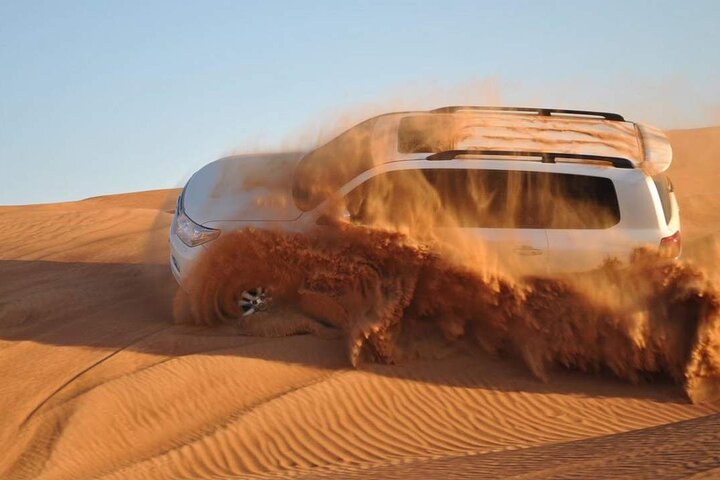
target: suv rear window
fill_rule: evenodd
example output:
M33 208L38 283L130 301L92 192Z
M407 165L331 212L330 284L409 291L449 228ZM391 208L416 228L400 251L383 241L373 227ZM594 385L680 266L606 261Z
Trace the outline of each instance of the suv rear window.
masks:
M397 224L405 224L418 216L432 215L438 225L481 228L605 229L617 224L620 219L618 200L612 180L601 177L541 172L464 169L426 169L393 171L373 177L347 195L346 206L353 220L362 223L381 221Z

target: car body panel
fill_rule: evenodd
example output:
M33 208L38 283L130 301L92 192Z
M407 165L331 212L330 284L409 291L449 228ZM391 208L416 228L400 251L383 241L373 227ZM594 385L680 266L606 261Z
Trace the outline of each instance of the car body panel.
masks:
M499 150L591 154L627 158L637 168L618 168L604 164L567 161L551 163L483 154L464 155L450 160L428 160L428 153L399 153L398 129L402 120L409 116L436 117L440 114L427 112L403 112L383 115L362 123L363 154L361 159L332 157L332 149L328 150L330 170L324 163L318 171L306 170L303 182L310 183L329 179L339 182L332 191L334 198L345 196L359 185L380 174L394 170L439 169L517 170L603 177L611 180L618 196L619 222L607 229L574 229L462 228L463 232L486 246L503 263L522 267L514 269L523 273L566 272L596 268L609 258L625 260L635 248L647 245L657 247L662 239L680 231L679 209L674 192L670 196L671 213L665 217L657 187L650 175L666 170L672 158L672 151L663 133L649 126L624 121L522 114L484 113L460 113L453 116L462 119L465 133L455 146L462 150L494 149ZM250 227L300 232L316 227L319 218L332 209L328 197L315 203L302 205L295 196L299 172L324 146L305 155L300 151L227 157L204 167L191 178L184 192L186 214L198 224L227 232ZM207 245L188 247L171 234L172 270L180 282ZM357 139L340 149L351 157ZM340 170L332 171L333 162L340 163Z
M549 246L546 229L513 229L491 228L463 228L463 232L480 243L488 251L485 260L489 267L495 264L501 269L521 274L546 274L548 268Z

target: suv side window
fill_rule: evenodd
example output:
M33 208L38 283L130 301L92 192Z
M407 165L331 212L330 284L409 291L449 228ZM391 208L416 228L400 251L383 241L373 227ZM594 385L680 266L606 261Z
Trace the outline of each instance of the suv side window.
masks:
M542 172L468 169L425 169L392 171L377 175L356 188L346 196L346 207L353 221L368 224L379 222L397 225L408 224L419 218L430 220L433 225L472 228L578 229L604 229L619 223L620 213L616 191L610 178Z

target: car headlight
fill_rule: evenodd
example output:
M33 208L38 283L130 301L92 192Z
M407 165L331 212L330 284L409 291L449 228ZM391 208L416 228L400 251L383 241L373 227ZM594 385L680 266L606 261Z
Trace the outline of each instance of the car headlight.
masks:
M197 224L189 218L185 212L183 204L184 190L178 201L176 213L173 223L172 230L180 239L183 243L190 247L194 247L208 242L216 238L220 235L221 231L217 229L208 228Z

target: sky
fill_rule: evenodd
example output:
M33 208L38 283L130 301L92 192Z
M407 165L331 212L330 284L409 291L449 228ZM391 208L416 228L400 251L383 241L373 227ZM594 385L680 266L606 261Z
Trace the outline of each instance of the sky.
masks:
M129 1L0 1L0 205L67 201L105 194L181 186L200 166L229 153L304 147L343 127L378 112L410 108L431 108L456 103L558 107L617 111L629 118L665 128L690 128L720 124L720 1L704 1L532 1L312 1Z

